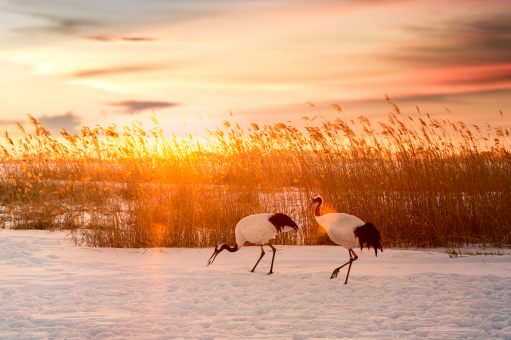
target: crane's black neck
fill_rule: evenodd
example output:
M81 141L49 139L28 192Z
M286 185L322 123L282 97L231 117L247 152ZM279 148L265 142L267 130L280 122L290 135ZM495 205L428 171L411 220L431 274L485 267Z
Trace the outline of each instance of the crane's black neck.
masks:
M240 249L239 248L237 244L233 247L228 246L230 245L224 244L223 244L219 250L219 252L224 251L222 250L226 250L230 252L236 252Z
M318 200L320 201L317 203L319 203L316 207L315 212L315 216L317 216L317 217L321 216L320 211L320 207L322 204L322 200Z

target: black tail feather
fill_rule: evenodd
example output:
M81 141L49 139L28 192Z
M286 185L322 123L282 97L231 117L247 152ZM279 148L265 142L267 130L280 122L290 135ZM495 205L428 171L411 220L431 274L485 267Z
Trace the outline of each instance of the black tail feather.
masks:
M381 237L378 230L376 228L372 223L365 223L364 225L356 228L354 232L356 237L358 238L362 250L365 244L369 250L372 246L375 251L375 256L377 256L377 251L379 248L382 253L383 249L381 245Z
M292 228L297 231L298 231L299 228L295 222L288 216L282 213L276 213L269 218L269 221L274 225L277 230L278 234L279 233L283 231L283 227L288 226Z

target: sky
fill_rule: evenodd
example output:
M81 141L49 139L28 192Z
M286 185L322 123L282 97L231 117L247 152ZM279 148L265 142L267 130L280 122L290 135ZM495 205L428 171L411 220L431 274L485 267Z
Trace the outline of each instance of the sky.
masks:
M28 124L27 114L34 116L56 135L62 126L74 133L82 126L129 125L137 119L150 129L151 106L155 110L165 132L205 134L205 129L220 125L225 118L246 126L253 122L260 124L279 122L301 124L300 118L305 115L312 117L318 112L303 103L312 101L326 117L336 117L336 111L329 105L338 103L349 120L364 115L373 122L385 121L390 108L383 98L385 93L407 114L416 114L416 104L423 113L463 121L468 124L503 124L498 110L503 110L505 128L511 109L511 0L451 0L315 0L183 0L0 0L0 128L16 135L15 123Z

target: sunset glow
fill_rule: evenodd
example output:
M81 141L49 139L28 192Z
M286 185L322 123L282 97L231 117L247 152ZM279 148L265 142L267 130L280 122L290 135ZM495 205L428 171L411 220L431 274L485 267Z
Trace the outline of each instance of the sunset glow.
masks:
M317 339L322 338L385 339L511 339L511 87L511 0L0 0L0 242L0 339Z
M435 115L443 115L447 106L456 117L475 123L500 121L498 110L508 113L511 108L511 48L510 3L506 1L317 1L313 3L300 1L252 2L182 1L107 1L18 1L0 0L0 33L3 43L0 52L0 86L3 94L0 106L0 128L14 130L14 122L26 123L26 113L51 124L50 131L57 133L61 125L74 132L82 125L132 122L131 112L142 122L149 122L151 107L155 109L165 131L203 134L206 127L219 125L230 109L241 123L288 121L298 122L300 117L310 112L303 102L312 101L326 114L334 114L329 105L336 102L351 119L363 115L375 120L384 119L389 109L382 96L385 92L406 112L415 112L415 105Z

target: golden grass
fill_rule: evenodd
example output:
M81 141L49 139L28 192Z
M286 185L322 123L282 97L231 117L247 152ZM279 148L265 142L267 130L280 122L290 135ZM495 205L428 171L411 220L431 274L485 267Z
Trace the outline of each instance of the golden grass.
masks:
M470 127L459 121L432 117L428 114L407 117L387 98L393 110L386 123L372 124L367 117L360 116L357 123L346 119L338 105L332 105L338 114L332 122L320 113L314 118L302 117L307 125L304 132L283 123L242 128L236 123L225 121L204 140L186 136L165 136L154 116L155 128L144 131L140 123L119 130L115 125L95 128L82 127L81 136L61 132L66 142L59 142L34 118L30 117L35 133L28 134L19 126L24 136L15 142L6 134L8 148L0 148L4 174L0 181L0 198L4 208L3 224L9 222L16 228L70 229L75 244L106 247L206 247L222 242L234 243L234 227L241 217L258 212L283 212L295 219L301 228L300 233L288 233L277 238L277 244L324 244L329 242L327 236L319 231L310 211L305 210L313 194L322 194L330 211L347 212L376 225L381 232L385 246L454 247L471 244L511 245L511 157L508 131L502 126Z

